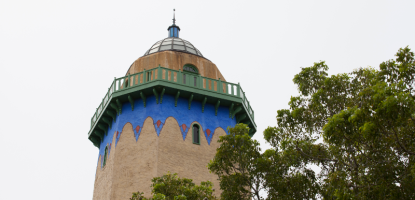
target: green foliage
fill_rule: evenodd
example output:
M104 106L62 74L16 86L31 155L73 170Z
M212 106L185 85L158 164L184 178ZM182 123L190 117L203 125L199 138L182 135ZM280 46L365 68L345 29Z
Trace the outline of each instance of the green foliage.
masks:
M260 154L259 143L248 136L249 128L245 125L239 124L229 130L229 135L220 137L221 145L215 157L209 164L209 169L217 175L221 181L222 199L263 199L259 192L267 193L267 199L415 199L415 64L414 53L407 47L396 52L397 59L380 63L380 70L369 68L360 68L352 72L328 76L328 66L323 62L319 62L310 67L305 68L292 79L298 87L300 95L290 99L289 103L290 109L277 110L278 127L268 127L264 132L264 138L273 147ZM320 169L318 174L309 168L312 164Z
M191 179L183 178L179 178L176 173L172 174L168 173L160 177L156 177L152 179L152 192L153 196L150 200L208 200L215 200L216 198L213 194L213 184L209 181L203 182L199 185L194 184ZM149 200L143 196L145 194L138 192L133 193L131 200Z
M327 75L328 66L323 62L316 63L311 67L304 68L293 80L301 95L291 98L289 103L290 109L279 110L277 116L278 127L269 127L264 132L264 137L273 147L276 152L289 158L290 173L294 173L298 170L302 171L306 178L302 182L315 181L311 172L304 171L306 166L312 164L319 166L321 170L317 177L320 188L320 195L325 199L415 199L415 120L415 70L414 54L408 47L398 50L396 60L391 60L380 64L380 70L369 68L358 69L348 74Z
M249 128L244 124L238 124L233 128L227 128L230 134L225 136L221 136L218 142L221 143L213 160L209 163L208 168L218 176L220 180L220 187L222 191L221 199L265 199L261 196L261 192L268 192L267 199L313 199L318 189L315 180L314 172L305 168L293 171L289 166L301 164L298 155L285 154L272 149L268 150L261 154L258 141L249 138Z
M137 191L139 192L132 193L132 198L129 199L132 200L146 200L148 199L143 196L145 194L142 192Z

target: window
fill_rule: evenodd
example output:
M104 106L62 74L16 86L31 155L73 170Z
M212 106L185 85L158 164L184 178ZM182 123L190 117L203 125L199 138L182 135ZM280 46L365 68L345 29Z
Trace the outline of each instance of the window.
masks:
M195 66L190 64L187 64L183 66L183 71L189 72L196 73L198 74L198 70Z
M106 146L105 150L103 164L103 168L106 164L106 163L108 152L108 146Z
M200 139L199 126L196 124L194 124L193 127L193 143L196 144L200 144Z

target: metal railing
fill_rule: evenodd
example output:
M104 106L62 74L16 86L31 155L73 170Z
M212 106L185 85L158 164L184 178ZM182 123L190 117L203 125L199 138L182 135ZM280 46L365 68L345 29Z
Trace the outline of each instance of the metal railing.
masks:
M219 80L209 78L194 74L166 68L160 66L149 70L145 70L145 69L141 72L118 78L114 78L113 82L109 88L108 91L102 100L95 113L91 119L91 129L109 102L113 94L126 89L133 87L138 86L154 81L161 80L174 83L196 88L201 90L217 92L221 94L242 98L242 103L248 113L253 121L254 117L254 112L250 105L250 104L246 97L245 93L242 89L239 84L230 83Z

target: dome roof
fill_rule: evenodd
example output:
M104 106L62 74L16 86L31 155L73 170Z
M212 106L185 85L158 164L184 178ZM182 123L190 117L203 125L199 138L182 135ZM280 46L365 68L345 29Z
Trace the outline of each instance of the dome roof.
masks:
M203 57L203 56L200 51L196 48L189 42L180 38L176 37L169 37L155 43L144 55L145 56L155 53L163 51L178 51L187 53Z

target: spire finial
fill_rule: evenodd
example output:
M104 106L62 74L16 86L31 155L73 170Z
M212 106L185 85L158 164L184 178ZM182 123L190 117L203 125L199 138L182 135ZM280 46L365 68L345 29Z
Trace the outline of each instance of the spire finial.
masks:
M176 22L175 17L175 9L173 9L174 13L173 20L173 24L175 24L175 20Z

